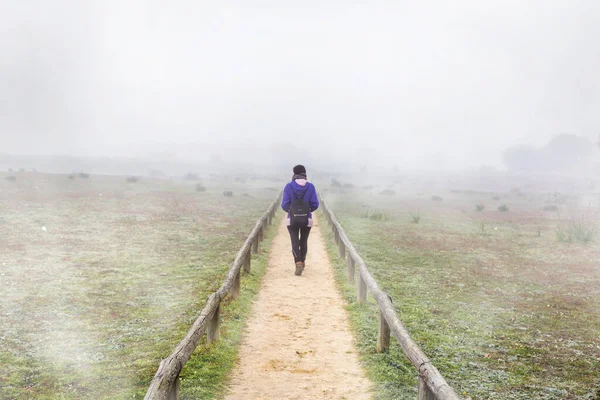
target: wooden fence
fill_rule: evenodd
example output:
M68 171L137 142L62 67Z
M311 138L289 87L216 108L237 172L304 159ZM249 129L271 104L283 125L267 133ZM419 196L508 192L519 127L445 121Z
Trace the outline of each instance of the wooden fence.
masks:
M367 292L369 290L379 305L379 329L377 345L377 352L383 352L389 350L390 340L390 333L397 339L404 353L419 373L418 400L458 400L459 398L437 369L412 339L396 313L390 297L380 289L377 283L370 273L365 263L349 240L340 224L331 210L323 199L321 200L322 209L332 229L336 244L338 245L340 258L347 259L347 275L350 282L354 282L355 270L358 269L358 281L357 290L358 302L363 304L366 300Z
M263 238L265 229L270 225L278 207L281 196L281 193L256 224L254 228L239 251L228 272L226 279L218 290L209 296L207 301L199 316L195 321L187 334L168 357L162 360L145 396L145 400L174 400L178 399L179 383L179 375L183 367L199 343L205 332L207 333L207 342L213 342L219 340L220 312L220 302L229 294L233 300L238 297L240 293L241 274L242 268L248 274L251 269L251 254L258 252L259 243Z

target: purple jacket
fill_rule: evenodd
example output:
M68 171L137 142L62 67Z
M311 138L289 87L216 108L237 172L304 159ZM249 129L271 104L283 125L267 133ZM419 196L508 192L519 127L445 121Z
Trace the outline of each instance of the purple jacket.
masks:
M314 185L308 181L304 187L294 181L292 181L285 186L283 193L281 206L284 211L288 212L288 220L289 218L289 209L293 200L297 197L303 197L309 204L311 212L308 217L310 222L308 226L312 226L312 211L318 210L319 202Z

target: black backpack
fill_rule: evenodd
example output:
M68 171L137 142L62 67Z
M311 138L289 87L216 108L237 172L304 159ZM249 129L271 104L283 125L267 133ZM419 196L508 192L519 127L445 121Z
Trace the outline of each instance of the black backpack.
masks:
M292 192L294 195L294 199L291 204L289 212L290 214L290 224L291 226L303 228L308 226L308 218L310 211L310 206L308 202L304 199L308 190L308 186L300 198L292 188Z

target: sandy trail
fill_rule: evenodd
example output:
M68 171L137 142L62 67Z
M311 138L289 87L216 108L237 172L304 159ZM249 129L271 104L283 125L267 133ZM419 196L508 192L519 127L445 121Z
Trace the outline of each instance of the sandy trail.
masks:
M319 224L316 219L310 235L306 268L301 276L295 276L289 236L284 220L281 220L269 258L269 263L261 289L253 306L253 311L244 334L240 351L240 361L233 373L228 399L369 399L371 383L367 379L359 363L342 298L335 286L333 270L328 257Z

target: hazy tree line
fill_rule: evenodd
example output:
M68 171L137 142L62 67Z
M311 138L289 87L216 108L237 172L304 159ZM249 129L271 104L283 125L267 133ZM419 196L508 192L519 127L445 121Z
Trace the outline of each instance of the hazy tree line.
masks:
M517 171L548 172L552 172L588 168L591 163L598 145L593 143L586 137L569 134L561 134L553 137L544 147L538 148L527 145L519 145L507 148L503 154L503 161L510 170Z

